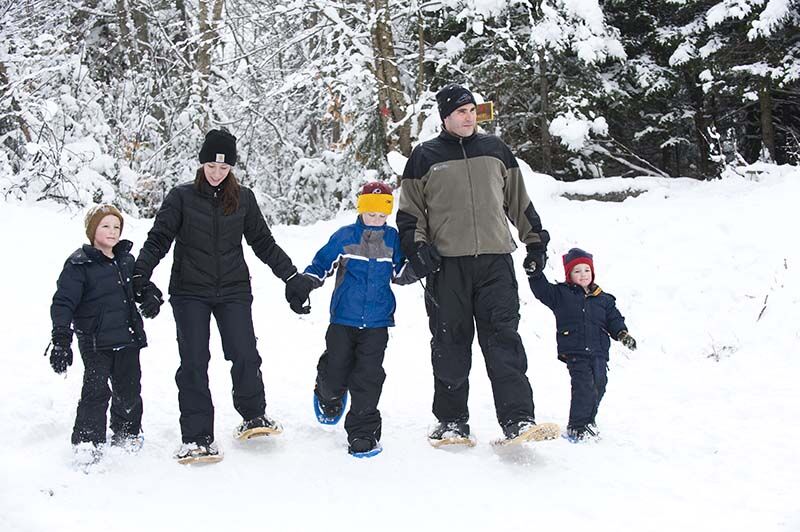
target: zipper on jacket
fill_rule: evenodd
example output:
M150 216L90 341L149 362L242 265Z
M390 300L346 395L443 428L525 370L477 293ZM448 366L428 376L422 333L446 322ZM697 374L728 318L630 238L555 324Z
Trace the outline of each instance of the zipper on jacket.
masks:
M470 190L470 194L472 205L472 212L474 232L475 241L474 256L478 256L479 248L478 233L477 216L475 210L475 204L474 191L468 159L463 143L463 138L459 137L459 142L464 158Z
M221 271L219 249L219 223L218 196L219 190L215 189L213 196L212 206L213 216L212 214L213 222L213 232L214 250L216 270L216 296L219 297L221 290Z

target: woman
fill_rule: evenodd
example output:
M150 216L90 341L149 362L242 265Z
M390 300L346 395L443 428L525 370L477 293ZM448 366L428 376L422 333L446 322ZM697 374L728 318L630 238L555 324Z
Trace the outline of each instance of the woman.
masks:
M178 344L181 362L175 377L179 393L180 421L183 443L174 457L181 463L221 460L221 455L214 441L213 422L214 412L208 381L210 318L213 313L218 327L226 360L232 361L233 402L244 422L236 428L235 437L245 440L253 436L281 433L281 425L265 414L265 395L251 312L252 296L249 272L244 259L241 241L243 236L258 257L272 269L273 273L287 283L287 298L302 291L308 280L303 276L298 276L290 258L276 243L259 209L252 191L238 183L231 169L237 161L236 138L225 130L211 130L207 134L199 154L200 167L193 182L176 186L166 196L136 262L134 276L134 288L144 316L150 318L158 314L162 294L149 282L153 270L175 242L169 290L177 331ZM295 299L291 307L298 313L307 313L309 309Z

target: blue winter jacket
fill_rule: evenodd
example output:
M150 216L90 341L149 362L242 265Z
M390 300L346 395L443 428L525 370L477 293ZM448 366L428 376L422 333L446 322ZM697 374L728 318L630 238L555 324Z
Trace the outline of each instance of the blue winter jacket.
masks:
M601 290L599 286L591 284L589 293L585 293L581 286L566 283L550 284L543 274L537 277L529 279L530 286L536 298L552 310L556 318L557 336L557 346L559 358L563 360L562 355L583 355L601 356L608 360L610 344L609 336L617 339L620 333L627 330L623 317L616 307L614 296Z
M66 261L58 280L50 311L54 330L69 332L72 325L77 336L81 352L88 352L126 347L134 344L141 348L147 345L142 319L135 305L131 280L133 273L134 259L130 252L132 244L129 240L120 240L113 249L115 259L108 258L99 250L88 244L74 251Z
M338 266L334 290L330 305L331 323L360 328L373 328L393 326L396 302L389 283L408 284L417 281L400 248L399 236L396 229L385 224L379 227L366 226L359 215L356 223L342 227L333 234L327 244L317 252L312 262L303 272L314 280L317 287L322 285L326 277L330 276Z

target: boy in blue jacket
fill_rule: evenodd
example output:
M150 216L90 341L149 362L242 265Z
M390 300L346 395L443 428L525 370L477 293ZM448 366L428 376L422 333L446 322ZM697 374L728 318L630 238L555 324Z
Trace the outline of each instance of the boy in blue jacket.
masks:
M388 327L394 326L395 299L390 284L408 284L417 280L403 255L397 230L385 223L393 208L392 190L386 183L370 182L363 186L357 203L359 216L355 223L339 228L316 254L312 262L301 275L305 280L305 289L290 294L287 287L287 300L304 303L312 289L319 287L336 270L336 279L330 305L330 324L326 334L326 350L319 359L313 405L318 419L322 424L336 424L343 414L349 392L352 401L345 422L350 454L361 458L380 453L381 419L378 404L385 376L382 364L388 340Z
M85 218L86 235L90 243L79 248L69 256L58 279L50 310L52 321L50 363L56 374L64 374L73 361L72 346L73 329L77 337L84 368L83 383L71 439L78 464L89 464L99 460L106 440L106 423L108 406L110 401L112 444L135 451L141 444L141 421L142 415L140 349L147 345L141 317L134 301L132 282L134 259L130 252L132 241L120 239L123 226L123 216L113 205L99 205L89 210ZM152 309L143 304L142 311L146 316Z
M598 436L595 418L607 385L607 362L609 358L610 336L620 341L631 350L636 350L636 341L628 333L623 316L616 307L614 296L601 290L595 282L593 256L580 248L572 248L563 257L566 283L550 284L541 270L528 272L530 286L536 298L552 310L556 317L558 358L567 364L571 379L571 401L568 426L565 437L573 443Z

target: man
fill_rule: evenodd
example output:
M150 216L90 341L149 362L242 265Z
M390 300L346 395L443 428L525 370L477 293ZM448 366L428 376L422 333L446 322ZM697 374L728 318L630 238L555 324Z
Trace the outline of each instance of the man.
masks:
M470 90L450 83L436 94L443 130L437 138L422 143L413 150L402 176L397 222L403 248L417 275L427 276L426 305L431 333L432 359L435 386L433 412L439 422L428 436L433 446L452 443L474 444L469 431L467 406L472 343L476 327L492 386L497 418L507 440L540 439L556 435L543 435L535 423L531 386L526 376L527 364L526 354L517 330L519 319L518 291L511 256L516 246L506 220L511 219L528 251L523 267L530 272L543 269L546 261L546 248L549 238L527 194L518 164L508 147L498 137L476 132L476 102Z

